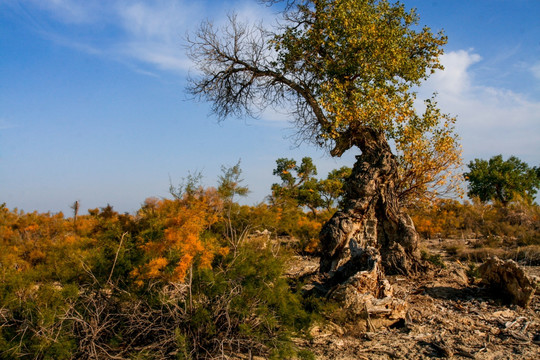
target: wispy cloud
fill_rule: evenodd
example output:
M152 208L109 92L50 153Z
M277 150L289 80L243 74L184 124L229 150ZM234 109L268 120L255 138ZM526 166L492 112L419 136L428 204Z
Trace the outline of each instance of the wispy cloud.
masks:
M483 58L472 50L461 50L445 54L441 59L446 70L437 73L427 82L425 90L438 92L439 103L444 111L458 117L458 123L457 128L463 140L465 158L488 157L501 153L505 155L515 155L526 160L535 160L540 152L540 102L531 99L527 96L507 89L485 86L475 79L474 64L481 64Z
M155 67L160 70L181 71L187 70L190 64L185 55L181 43L187 29L192 26L192 22L199 18L202 11L201 7L195 2L165 0L163 1L127 3L119 2L116 6L116 11L120 21L120 25L125 34L125 38L118 46L119 53Z
M141 40L152 40L160 42L168 42L180 35L185 25L189 20L196 7L183 1L158 1L146 3L140 2L131 3L119 2L116 6L116 11L121 20L123 29L132 37Z
M131 1L119 0L97 1L55 0L23 0L20 7L27 17L37 23L38 30L42 35L58 44L91 54L106 57L123 62L130 61L139 62L146 68L142 71L148 71L147 65L159 71L163 70L183 73L188 70L192 65L186 56L182 43L187 32L194 29L204 18L209 17L218 24L225 22L227 13L237 12L239 20L254 21L273 18L271 11L267 8L259 6L252 1L220 2L176 0L147 0ZM51 23L38 20L43 14L47 15ZM65 25L57 30L53 23ZM74 31L66 31L66 27L74 27Z
M48 12L51 16L64 23L71 24L87 24L96 22L105 17L107 10L106 1L83 1L85 2L74 0L23 0L21 4L30 6Z

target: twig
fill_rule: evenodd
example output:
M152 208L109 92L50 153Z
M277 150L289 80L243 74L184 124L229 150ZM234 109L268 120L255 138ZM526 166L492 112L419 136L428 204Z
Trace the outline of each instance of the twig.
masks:
M120 242L120 243L116 252L115 256L111 270L107 283L111 284L111 281L113 273L117 260L124 238L128 233L129 232L124 232L121 237Z

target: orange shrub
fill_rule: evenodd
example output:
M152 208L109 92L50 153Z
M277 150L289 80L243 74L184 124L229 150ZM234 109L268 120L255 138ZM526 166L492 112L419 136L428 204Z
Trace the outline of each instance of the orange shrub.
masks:
M137 284L142 285L144 279L152 279L183 282L190 268L195 265L201 268L209 268L216 254L225 254L226 250L218 246L216 239L207 232L210 226L216 223L220 218L222 202L216 190L212 188L205 189L199 188L173 200L166 199L160 200L153 198L147 199L139 214L155 224L156 231L142 235L140 248L149 256L149 261L133 270L132 274L136 279Z

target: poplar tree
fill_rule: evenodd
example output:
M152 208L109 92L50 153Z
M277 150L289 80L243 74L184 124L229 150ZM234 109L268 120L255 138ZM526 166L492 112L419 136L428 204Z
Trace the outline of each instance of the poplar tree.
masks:
M442 67L439 60L446 37L441 33L435 34L427 27L420 27L416 10L407 10L403 4L380 0L296 0L282 1L268 0L263 2L281 9L277 25L271 28L241 23L233 14L225 27L218 27L206 20L188 39L188 54L199 70L190 80L189 91L198 98L210 102L214 113L221 119L231 116L254 116L267 107L290 109L290 119L296 125L298 140L310 142L327 149L332 156L340 156L353 147L361 152L346 183L342 207L323 227L320 236L322 251L321 272L334 271L347 254L348 247L364 248L368 246L379 249L386 272L408 274L423 269L417 247L418 237L411 219L403 209L402 202L415 201L434 191L447 181L446 172L460 162L460 150L453 129L455 119L440 112L434 97L426 101L422 111L417 111L416 90L429 75Z

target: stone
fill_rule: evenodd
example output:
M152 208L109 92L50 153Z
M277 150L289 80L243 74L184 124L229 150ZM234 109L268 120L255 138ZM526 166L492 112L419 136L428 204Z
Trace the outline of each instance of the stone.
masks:
M479 268L479 272L483 282L499 293L504 300L522 307L526 307L530 304L535 292L535 283L515 261L511 260L504 261L496 257L490 257Z

